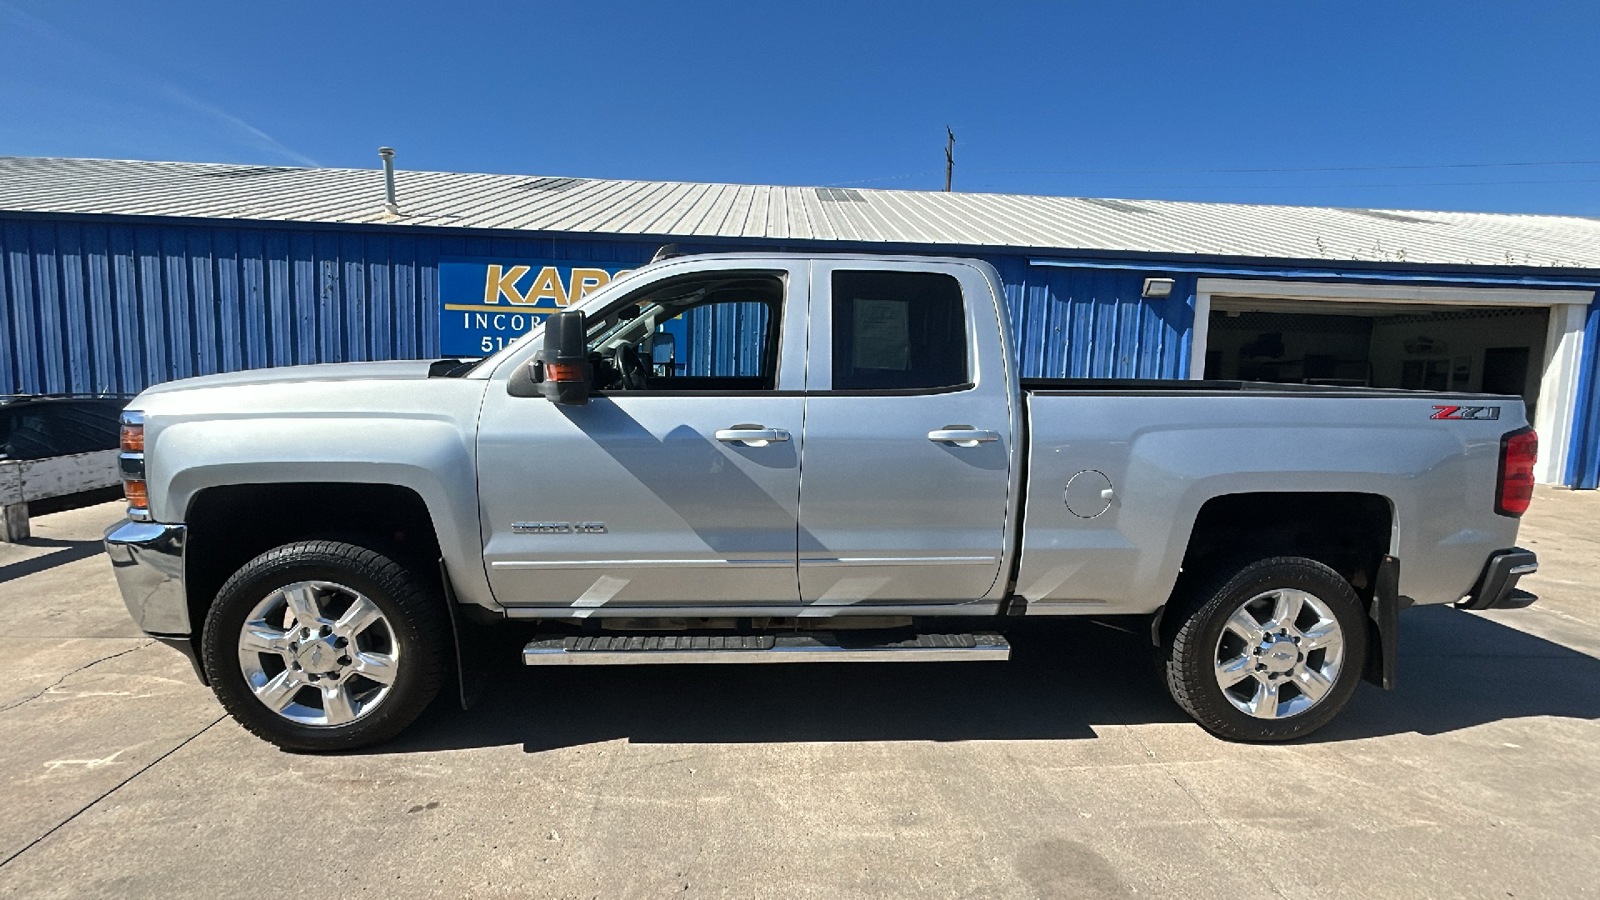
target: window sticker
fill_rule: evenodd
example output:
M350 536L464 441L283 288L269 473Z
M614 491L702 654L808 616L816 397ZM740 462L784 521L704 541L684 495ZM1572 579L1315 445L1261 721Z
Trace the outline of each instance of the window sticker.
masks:
M871 369L905 371L910 370L909 347L909 303L903 300L856 298L853 303L854 314L853 367L857 369Z

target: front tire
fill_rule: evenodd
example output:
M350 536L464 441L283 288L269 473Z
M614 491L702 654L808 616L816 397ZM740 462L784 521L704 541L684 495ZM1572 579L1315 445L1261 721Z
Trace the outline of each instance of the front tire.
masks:
M1165 671L1168 687L1177 703L1208 731L1227 739L1252 742L1286 741L1309 735L1340 713L1355 691L1365 665L1366 617L1362 602L1346 579L1322 563L1299 557L1276 557L1218 574L1175 599L1175 610L1183 616L1167 649Z
M202 651L215 694L226 710L249 731L285 750L318 752L353 749L387 741L411 723L438 693L446 675L448 624L439 591L394 560L374 550L343 542L315 540L280 546L249 561L224 584L208 613L202 637Z

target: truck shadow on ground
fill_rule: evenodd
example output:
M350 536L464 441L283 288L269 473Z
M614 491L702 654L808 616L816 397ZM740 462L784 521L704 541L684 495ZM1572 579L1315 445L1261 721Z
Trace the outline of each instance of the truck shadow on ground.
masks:
M51 547L58 548L46 553L13 563L0 566L0 583L16 580L96 555L105 550L102 541L76 541L34 537L17 542L18 546L33 547Z
M1107 726L1189 722L1168 696L1147 637L1116 624L1066 621L1033 623L1013 636L1014 654L1010 663L641 666L510 669L494 673L477 705L463 712L446 696L400 737L368 753L414 752L521 744L528 753L621 739L636 743L731 743L883 741L1060 740L1093 738ZM1600 720L1600 660L1551 642L1451 608L1427 608L1402 615L1402 664L1397 691L1387 693L1364 684L1342 716L1307 741L1333 742L1409 732L1440 734L1500 720L1540 716Z

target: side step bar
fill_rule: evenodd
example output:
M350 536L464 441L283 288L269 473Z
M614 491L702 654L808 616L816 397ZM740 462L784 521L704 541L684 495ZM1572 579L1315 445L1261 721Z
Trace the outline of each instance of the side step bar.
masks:
M1000 634L929 634L896 641L874 643L854 635L847 638L821 632L812 634L756 635L654 635L579 636L538 640L528 643L522 652L525 665L604 665L730 663L1005 661L1009 658L1010 645Z

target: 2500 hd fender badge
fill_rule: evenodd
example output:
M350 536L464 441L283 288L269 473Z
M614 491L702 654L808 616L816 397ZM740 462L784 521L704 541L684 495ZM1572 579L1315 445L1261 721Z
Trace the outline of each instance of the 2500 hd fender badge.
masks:
M524 534L602 534L607 532L606 525L602 522L580 522L576 523L560 522L513 522L511 528L513 533Z
M1430 418L1437 420L1498 420L1500 416L1500 406L1467 406L1437 405L1432 408L1436 411Z

